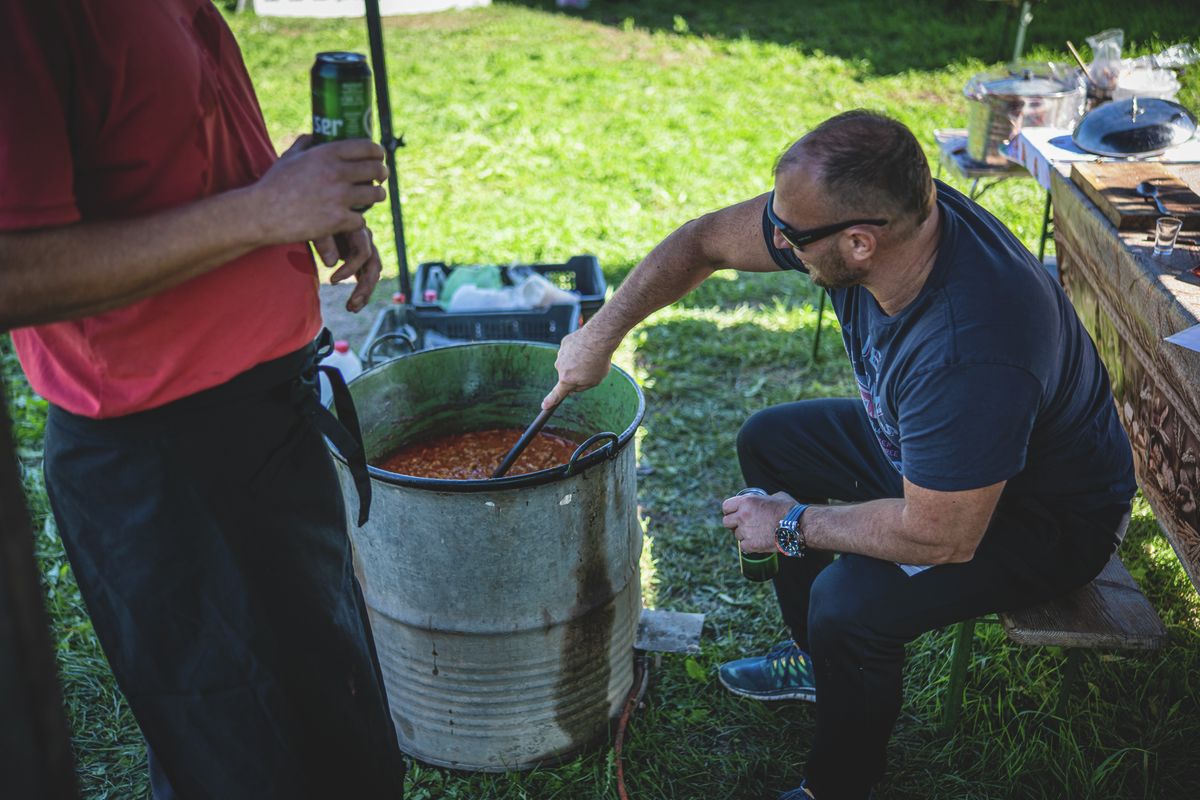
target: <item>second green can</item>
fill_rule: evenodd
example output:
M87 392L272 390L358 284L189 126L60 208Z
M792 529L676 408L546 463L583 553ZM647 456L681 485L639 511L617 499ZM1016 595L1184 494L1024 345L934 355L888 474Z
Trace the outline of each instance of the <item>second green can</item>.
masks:
M773 578L779 571L778 553L774 552L761 552L747 553L738 548L740 570L743 576L750 581L759 582L764 582ZM751 495L767 496L768 492L756 487L751 487L739 491L736 496Z

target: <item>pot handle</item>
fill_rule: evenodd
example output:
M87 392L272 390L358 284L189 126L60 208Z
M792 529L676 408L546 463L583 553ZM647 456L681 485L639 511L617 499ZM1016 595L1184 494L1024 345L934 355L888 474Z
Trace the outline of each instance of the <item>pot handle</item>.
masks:
M615 433L609 432L600 432L590 437L581 444L574 452L568 461L566 470L564 475L569 476L573 473L576 462L589 448L597 442L604 439L608 439L608 459L615 456L616 448L619 442L619 438Z
M373 340L366 350L364 358L364 366L368 369L375 366L374 359L375 349L381 342L390 341L399 341L407 344L412 352L416 352L416 345L411 336L404 332L395 332L382 335Z

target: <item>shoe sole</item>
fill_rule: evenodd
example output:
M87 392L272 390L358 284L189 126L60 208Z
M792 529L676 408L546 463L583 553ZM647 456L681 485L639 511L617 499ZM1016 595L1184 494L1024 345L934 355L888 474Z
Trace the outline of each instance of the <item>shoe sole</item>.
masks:
M786 700L798 700L815 703L816 699L815 689L783 690L774 693L754 692L738 688L727 683L722 675L718 675L720 683L731 693L735 695L767 702Z

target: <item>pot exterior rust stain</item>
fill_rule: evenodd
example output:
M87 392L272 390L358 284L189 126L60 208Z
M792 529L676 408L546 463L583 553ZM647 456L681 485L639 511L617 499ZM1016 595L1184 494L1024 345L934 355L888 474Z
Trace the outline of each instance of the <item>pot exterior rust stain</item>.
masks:
M593 481L585 481L588 487L583 501L586 505L583 530L576 532L580 537L579 564L574 573L577 581L576 605L572 609L563 636L561 655L561 670L555 691L555 721L570 740L572 750L588 746L606 733L609 713L608 691L611 675L610 650L616 613L613 583L609 575L606 542L608 527L608 503Z

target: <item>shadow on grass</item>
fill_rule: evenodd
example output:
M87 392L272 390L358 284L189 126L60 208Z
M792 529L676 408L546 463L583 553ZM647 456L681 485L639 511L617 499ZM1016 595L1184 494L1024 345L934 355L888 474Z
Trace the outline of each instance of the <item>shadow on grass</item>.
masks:
M969 60L1006 61L1011 55L1016 33L1016 0L915 0L901 4L885 0L815 0L803 3L783 3L773 0L675 2L619 0L595 0L585 9L557 9L551 0L500 0L505 3L558 12L617 27L629 24L655 32L692 34L728 40L749 39L793 46L810 53L818 51L850 60L869 62L863 71L879 75L933 69ZM1034 4L1033 19L1026 34L1026 51L1041 46L1063 52L1067 38L1081 44L1084 37L1109 27L1124 27L1127 42L1146 43L1162 37L1167 42L1194 40L1200 33L1200 21L1183 3L1152 0L1138 4L1137 13L1121 0L1085 0L1070 3Z

